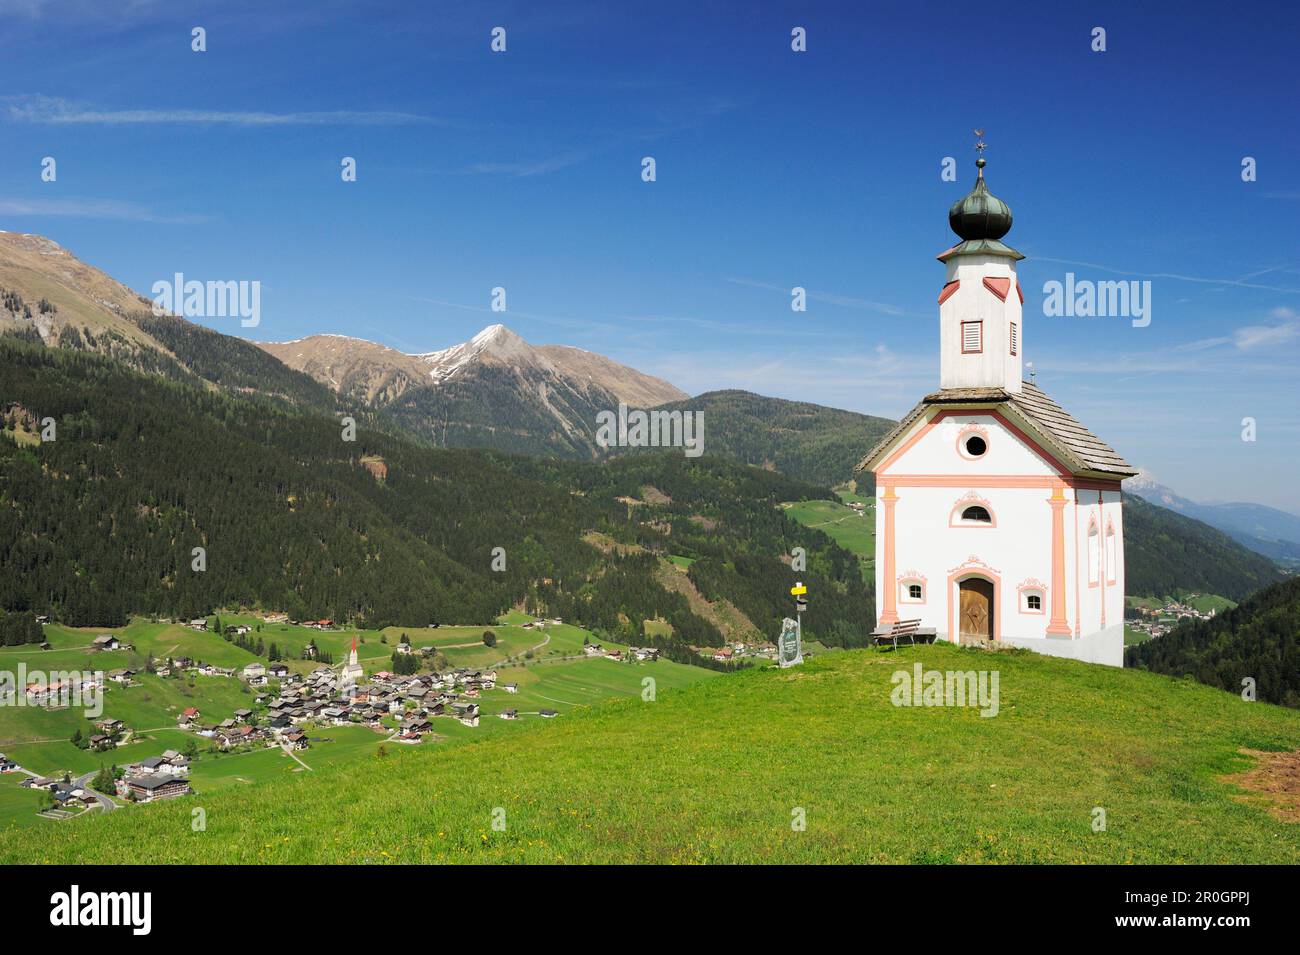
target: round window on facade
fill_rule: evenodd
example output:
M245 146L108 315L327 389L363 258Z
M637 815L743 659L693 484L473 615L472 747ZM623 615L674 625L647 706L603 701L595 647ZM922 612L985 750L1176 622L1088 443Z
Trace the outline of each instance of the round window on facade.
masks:
M964 439L964 448L967 455L971 457L979 457L985 454L987 450L987 443L984 438L977 434L973 434Z

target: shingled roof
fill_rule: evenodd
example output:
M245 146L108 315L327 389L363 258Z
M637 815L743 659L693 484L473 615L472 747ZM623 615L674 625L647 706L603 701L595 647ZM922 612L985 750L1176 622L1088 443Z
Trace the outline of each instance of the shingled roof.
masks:
M911 428L916 419L922 416L928 407L939 405L958 405L1005 404L1046 439L1063 462L1075 472L1098 472L1122 479L1138 473L1120 455L1046 395L1041 389L1031 382L1022 382L1022 391L1018 395L999 388L945 389L926 396L886 435L870 450L855 469L862 472L873 458Z

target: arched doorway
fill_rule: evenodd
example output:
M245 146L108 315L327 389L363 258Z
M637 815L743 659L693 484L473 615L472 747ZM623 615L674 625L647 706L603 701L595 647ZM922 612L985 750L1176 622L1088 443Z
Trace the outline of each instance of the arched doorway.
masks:
M978 644L990 642L994 639L994 615L995 611L994 592L994 584L989 580L979 577L969 577L958 582L959 600L958 627L960 644Z

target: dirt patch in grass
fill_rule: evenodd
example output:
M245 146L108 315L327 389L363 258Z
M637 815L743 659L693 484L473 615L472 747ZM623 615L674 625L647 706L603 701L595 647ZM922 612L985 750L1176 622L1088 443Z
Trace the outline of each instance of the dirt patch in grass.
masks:
M1225 777L1225 781L1231 782L1248 791L1253 795L1238 798L1252 802L1261 801L1271 814L1284 821L1300 823L1300 750L1285 752L1272 752L1242 749L1242 753L1255 758L1255 765L1243 773Z
M596 531L590 531L583 535L583 540L606 554L613 552L623 555L644 552L644 548L637 544L627 544L619 542L607 535Z
M645 485L641 487L641 493L645 502L652 505L663 505L672 503L672 499L668 495L651 485Z
M665 559L661 559L656 574L656 580L667 590L679 593L685 596L692 612L716 626L727 640L738 639L753 640L761 637L761 633L742 611L724 598L713 603L705 598L683 570Z

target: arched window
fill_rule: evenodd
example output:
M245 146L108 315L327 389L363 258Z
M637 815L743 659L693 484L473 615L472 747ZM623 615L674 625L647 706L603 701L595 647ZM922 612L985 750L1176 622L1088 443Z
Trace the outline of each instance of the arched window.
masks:
M1105 540L1106 575L1109 583L1114 584L1117 580L1117 539L1113 523L1108 522Z
M992 524L992 518L990 513L987 508L979 505L973 505L966 508L962 511L961 518L964 521L970 522Z
M1100 553L1098 528L1094 518L1089 524L1087 540L1088 577L1090 585L1098 585L1100 578Z
M1044 614L1046 589L1044 584L1036 579L1028 579L1017 588L1019 595L1019 611L1024 614Z
M899 580L899 599L901 603L925 603L925 578L909 572L906 576L901 576Z

